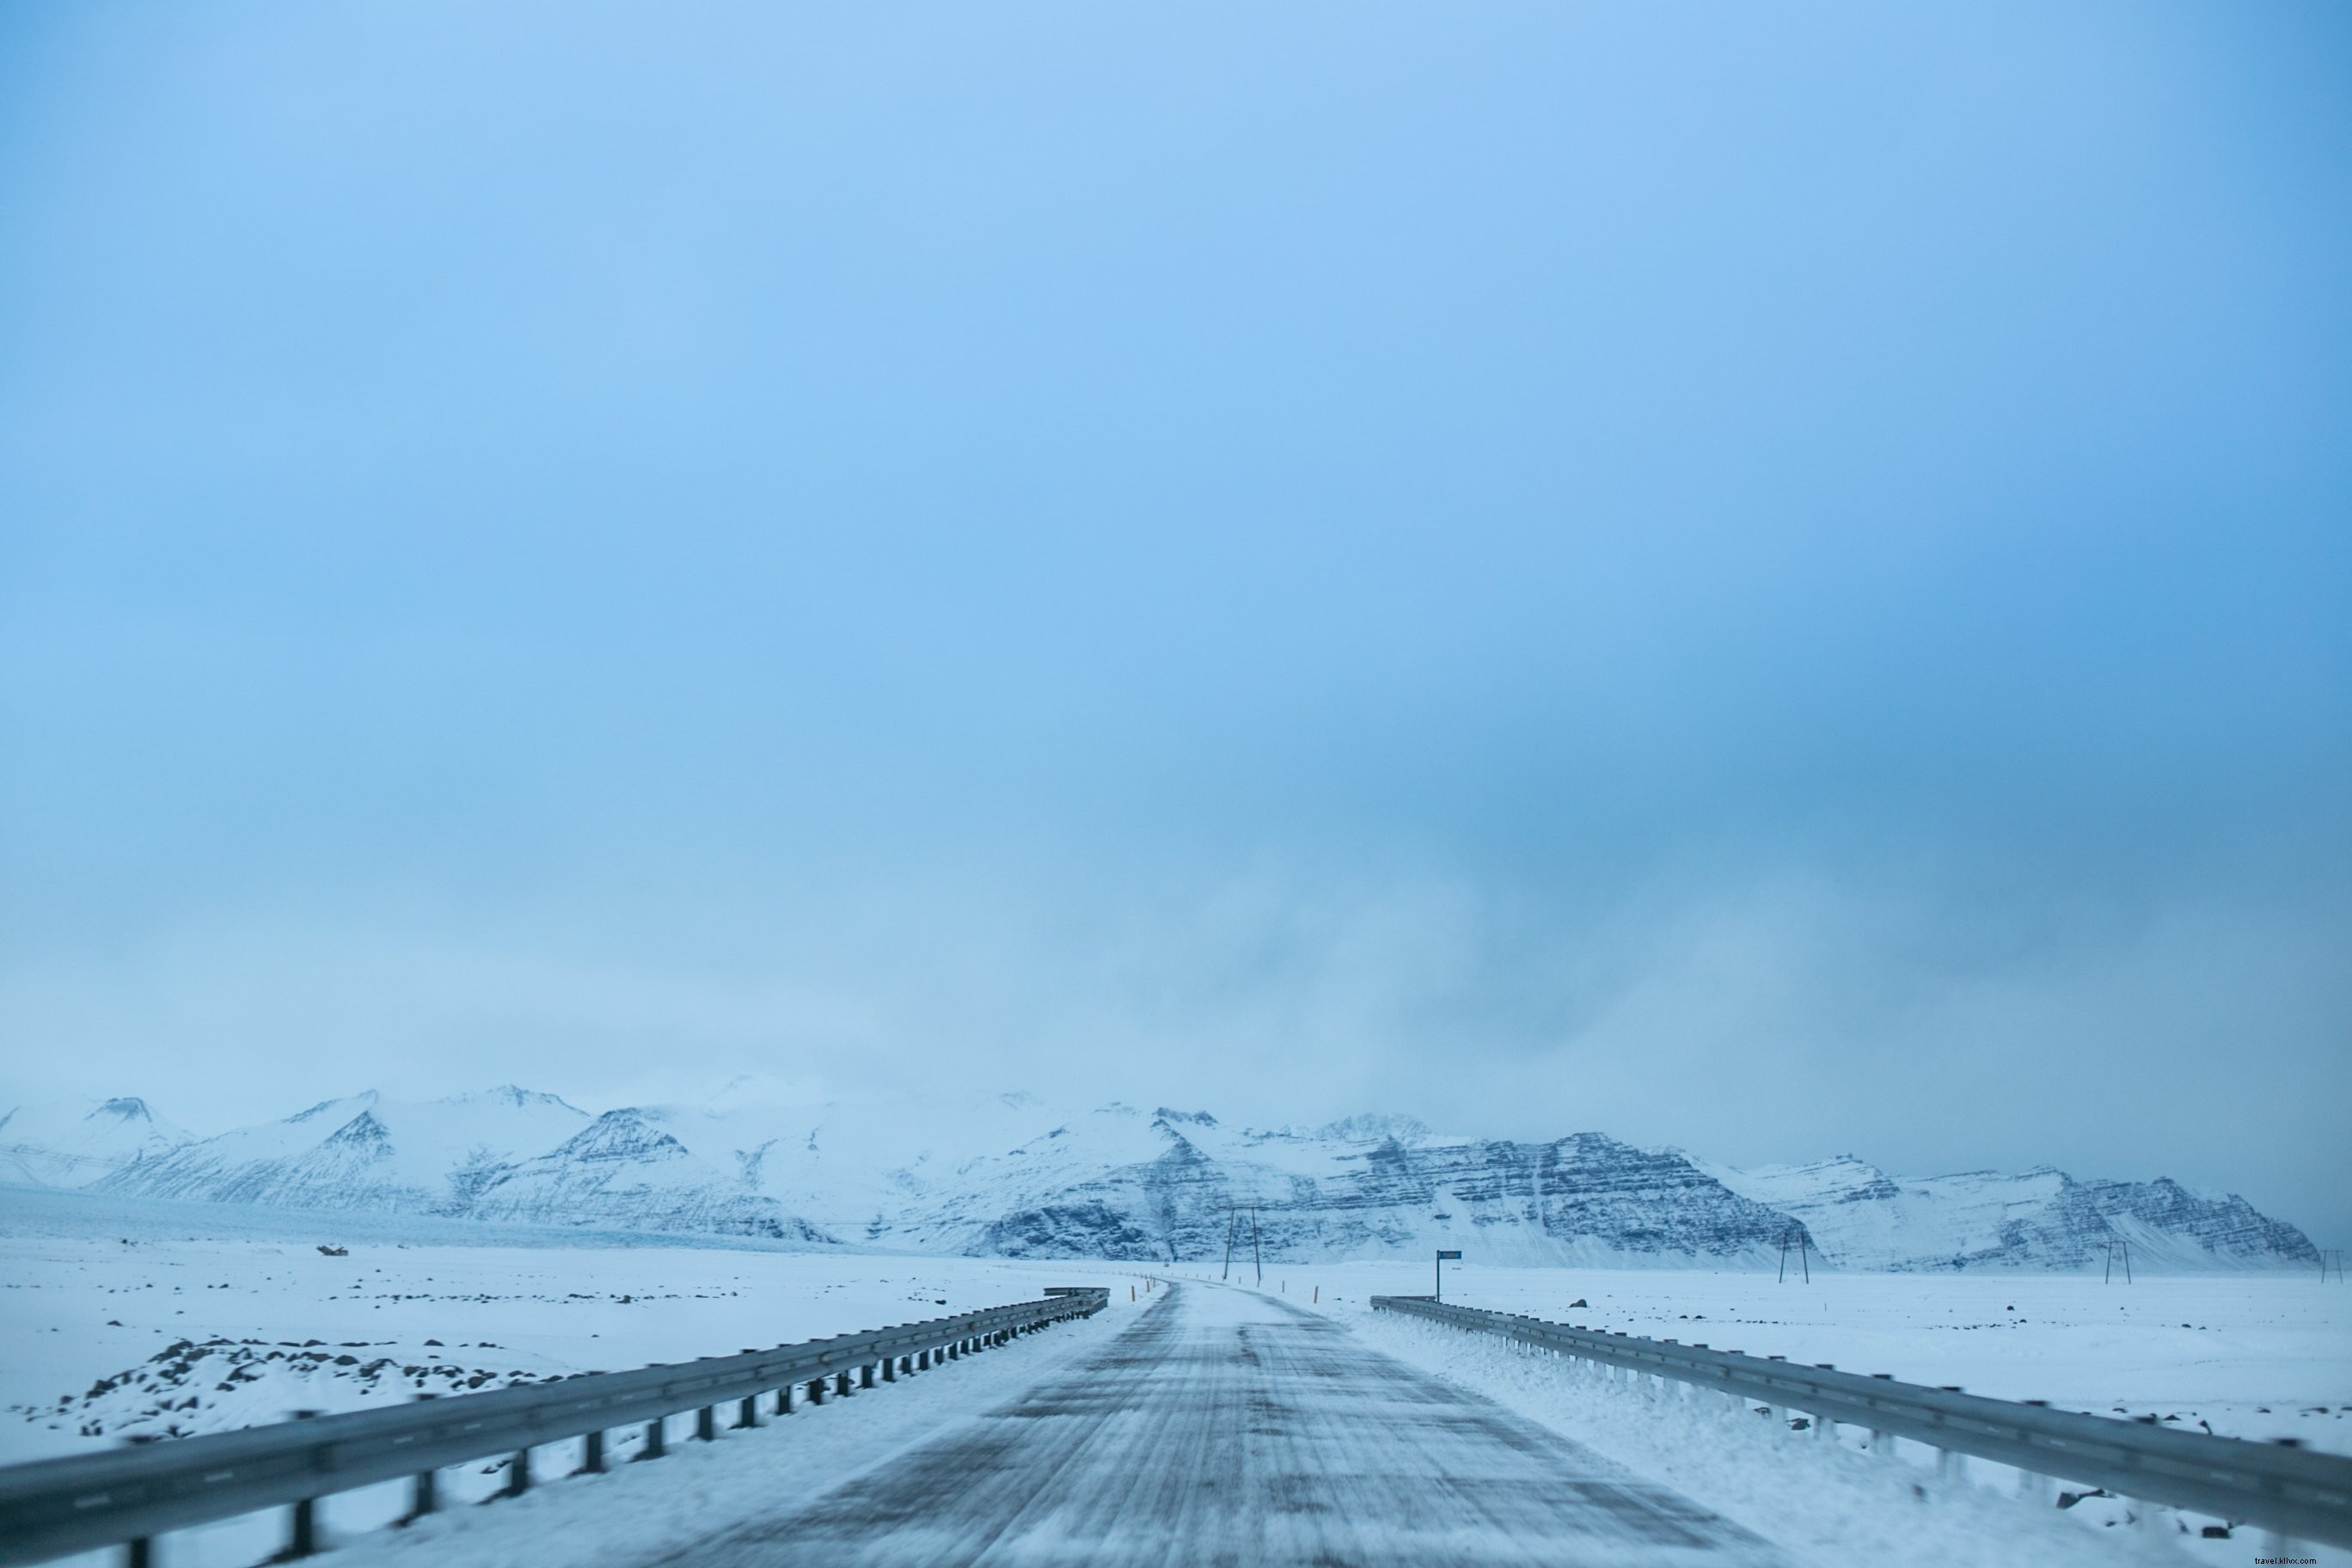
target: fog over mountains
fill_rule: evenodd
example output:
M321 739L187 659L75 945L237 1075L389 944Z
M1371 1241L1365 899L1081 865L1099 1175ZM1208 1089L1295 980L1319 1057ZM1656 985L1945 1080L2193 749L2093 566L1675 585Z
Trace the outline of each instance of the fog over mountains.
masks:
M396 1102L372 1091L203 1140L174 1128L133 1097L74 1108L21 1108L0 1119L0 1181L136 1197L456 1217L538 1225L766 1237L807 1247L863 1246L937 1253L1177 1261L1220 1258L1234 1229L1273 1261L1416 1257L1457 1245L1486 1263L1765 1267L1801 1237L1822 1265L1855 1269L2079 1268L2101 1265L2113 1240L2129 1241L2136 1268L2190 1269L2313 1266L2318 1255L2304 1234L2233 1196L2199 1194L2172 1182L2084 1181L2054 1169L1907 1178L1845 1156L1804 1165L1738 1171L1672 1150L1642 1150L1590 1131L1536 1144L1439 1134L1407 1116L1360 1116L1307 1130L1234 1128L1204 1112L1112 1104L1072 1114L1020 1093L952 1104L907 1098L801 1103L747 1081L700 1105L626 1107L593 1116L554 1095L510 1087L425 1102Z

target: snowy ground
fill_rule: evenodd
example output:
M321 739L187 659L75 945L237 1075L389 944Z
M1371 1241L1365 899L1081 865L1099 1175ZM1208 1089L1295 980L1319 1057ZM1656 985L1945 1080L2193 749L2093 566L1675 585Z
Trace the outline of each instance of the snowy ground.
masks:
M1771 1274L1447 1267L1446 1300L1601 1329L1785 1358L2010 1399L2043 1399L2059 1407L2106 1415L2152 1415L2183 1428L2264 1440L2293 1438L2316 1448L2352 1454L2352 1289L2309 1275L2209 1275L2138 1279L2128 1287L2090 1275L1833 1274L1817 1270L1811 1283L1777 1283ZM1359 1264L1268 1272L1266 1283L1360 1301L1371 1293L1428 1293L1433 1282L1428 1268Z
M1093 1322L1034 1337L929 1377L703 1445L674 1443L673 1459L472 1509L357 1547L340 1561L511 1553L539 1562L554 1520L622 1559L639 1557L780 1484L813 1495L1051 1378L1132 1321L1127 1266L947 1259L522 1231L181 1205L131 1204L0 1188L0 1462L102 1448L131 1436L206 1431L576 1372L691 1359L1032 1297L1046 1283L1110 1283L1115 1310ZM2143 1279L2129 1287L2052 1276L1817 1276L1810 1286L1733 1274L1482 1268L1448 1268L1447 1299L1542 1316L2094 1411L2179 1417L2178 1426L2352 1450L2352 1291L2289 1277ZM1958 1498L1933 1485L1923 1450L1886 1461L1799 1437L1716 1403L1659 1405L1498 1343L1368 1312L1366 1296L1429 1289L1418 1268L1343 1265L1269 1268L1265 1289L1346 1321L1376 1348L1484 1394L1757 1531L1804 1563L2252 1562L2252 1531L2221 1542L2133 1529L2121 1501L2095 1498L2060 1516L2006 1500L2007 1472L1977 1465L1978 1489ZM274 1547L281 1521L264 1516L171 1538L172 1568L250 1564ZM400 1488L381 1488L333 1501L327 1525L345 1541L400 1511ZM456 1498L488 1496L503 1479L495 1463L447 1480ZM551 1449L541 1473L559 1477L571 1460ZM2320 1563L2344 1568L2352 1554L2320 1550Z
M1446 1300L1600 1328L1844 1368L2113 1416L2151 1415L2179 1426L2263 1440L2284 1436L2335 1452L2352 1451L2352 1290L2293 1277L2191 1276L2104 1285L2097 1276L1816 1275L1810 1285L1742 1274L1448 1268ZM1902 1442L1893 1470L1859 1455L1864 1434L1841 1430L1841 1456L1712 1401L1659 1404L1498 1342L1370 1312L1366 1296L1428 1292L1429 1274L1383 1264L1268 1271L1267 1288L1307 1294L1393 1355L1478 1388L1788 1545L1864 1544L1891 1521L1870 1499L1919 1486L1932 1498L1931 1450ZM2222 1521L2168 1513L2148 1521L2195 1560L2219 1565L2249 1562L2260 1532L2208 1541L2199 1531ZM2132 1506L2094 1496L2067 1511L2075 1523L2144 1539ZM1906 1561L1934 1562L1936 1543L1987 1540L1983 1519L1962 1533L1952 1515L1918 1534ZM2017 1479L2006 1467L1969 1461L1970 1478L1986 1499L2009 1495ZM2352 1566L2352 1552L2317 1548L2319 1563Z
M0 1187L0 1464L106 1448L133 1437L222 1430L284 1419L298 1411L341 1411L562 1375L722 1354L1035 1298L1050 1283L1116 1283L1122 1310L1129 1272L1108 1266L783 1251L756 1244L675 1245L641 1238L200 1205L113 1201ZM1043 1333L939 1373L922 1395L856 1399L826 1411L822 1454L792 1456L803 1476L896 1450L947 1411L1003 1398L1050 1371L1053 1357L1089 1331ZM259 1517L171 1538L171 1568L250 1564L276 1547L281 1521ZM339 1533L382 1524L405 1506L400 1488L381 1488L335 1500L327 1519ZM650 1493L677 1505L708 1458L646 1468L670 1477ZM457 1498L488 1496L504 1482L502 1465L448 1478ZM641 1438L635 1431L612 1435L614 1460L627 1459Z
M661 1245L472 1226L367 1227L345 1217L180 1205L130 1205L0 1188L0 1463L87 1450L127 1439L229 1429L285 1418L297 1410L338 1411L570 1374L723 1354L1037 1297L1044 1284L1094 1281L1106 1267ZM72 1221L100 1218L110 1235L70 1234Z

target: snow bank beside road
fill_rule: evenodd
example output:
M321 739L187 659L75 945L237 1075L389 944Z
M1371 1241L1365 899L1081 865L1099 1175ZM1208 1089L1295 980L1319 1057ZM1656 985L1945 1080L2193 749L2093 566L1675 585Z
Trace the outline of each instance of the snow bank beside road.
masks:
M2149 1416L2178 1428L2265 1441L2289 1437L2318 1449L2352 1453L2352 1290L2315 1278L2273 1275L2142 1277L2129 1287L2092 1274L1893 1275L1815 1271L1811 1283L1776 1283L1773 1273L1486 1268L1474 1259L1446 1267L1448 1301L1653 1338L1669 1338L1939 1386L2105 1415ZM1294 1295L1320 1285L1323 1300L1430 1290L1429 1267L1346 1265L1282 1271Z
M2126 1530L2086 1531L2053 1507L2033 1507L1975 1486L1937 1484L1929 1472L1790 1430L1778 1415L1763 1419L1728 1400L1676 1384L1655 1394L1576 1371L1571 1363L1487 1336L1460 1332L1418 1321L1342 1307L1338 1310L1371 1343L1391 1355L1491 1397L1775 1542L1801 1564L1837 1568L1858 1563L1902 1564L1909 1568L2117 1568L2126 1564L2186 1564L2174 1539ZM2236 1550L2230 1562L2244 1562L2251 1540L2218 1543Z

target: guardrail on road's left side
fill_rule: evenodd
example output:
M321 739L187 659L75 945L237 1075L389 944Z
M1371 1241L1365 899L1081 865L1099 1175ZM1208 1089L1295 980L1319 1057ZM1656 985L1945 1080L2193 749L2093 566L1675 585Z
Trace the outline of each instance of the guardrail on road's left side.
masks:
M772 1393L776 1415L791 1411L794 1387L805 1385L811 1404L853 1391L940 1365L1052 1324L1097 1313L1108 1305L1107 1287L1051 1289L1044 1300L730 1356L465 1394L0 1468L0 1564L30 1563L120 1543L131 1568L148 1568L151 1541L158 1534L281 1505L292 1510L284 1557L306 1556L320 1548L315 1505L322 1497L405 1477L415 1479L411 1518L436 1509L438 1468L510 1455L508 1492L529 1489L532 1447L573 1437L583 1440L582 1469L604 1469L604 1433L614 1427L646 1423L646 1458L665 1452L667 1418L691 1410L701 1440L718 1436L719 1406L737 1405L736 1427L759 1425L759 1400Z

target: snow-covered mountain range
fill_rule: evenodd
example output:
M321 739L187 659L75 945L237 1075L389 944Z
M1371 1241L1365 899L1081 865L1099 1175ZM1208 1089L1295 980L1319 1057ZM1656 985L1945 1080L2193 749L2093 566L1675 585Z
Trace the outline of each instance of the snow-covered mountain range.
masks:
M128 1163L160 1156L194 1141L193 1135L155 1117L143 1100L120 1097L89 1105L19 1107L0 1117L0 1182L16 1184L67 1187L87 1186Z
M1705 1167L1727 1186L1803 1224L1812 1243L1832 1260L1871 1258L1883 1268L1929 1268L2013 1264L2067 1269L2105 1264L2111 1241L2127 1242L2132 1266L2158 1270L2281 1264L2316 1265L2319 1255L2296 1227L2262 1215L2240 1196L2200 1194L2168 1179L2142 1183L2078 1179L2047 1166L2016 1175L1982 1171L1927 1178L1895 1178L1848 1155L1811 1164L1741 1170Z
M1230 1237L1272 1259L1402 1258L1456 1245L1492 1263L1761 1266L1801 1238L1828 1266L1868 1269L2096 1267L2114 1240L2130 1241L2137 1267L2168 1269L2311 1266L2318 1256L2303 1234L2233 1196L2200 1195L2172 1182L2079 1181L2059 1171L1897 1178L1853 1158L1745 1172L1586 1131L1538 1144L1441 1135L1407 1117L1360 1116L1309 1130L1234 1128L1206 1113L1109 1105L1069 1115L1019 1093L964 1103L898 1098L805 1102L741 1083L703 1105L631 1107L593 1116L553 1095L509 1088L426 1102L396 1102L373 1092L316 1105L284 1120L198 1140L158 1120L136 1099L66 1110L27 1109L0 1121L0 1180L132 1196L449 1216L559 1226L761 1237L814 1247L856 1244L932 1253L1192 1261L1220 1257Z

